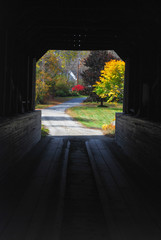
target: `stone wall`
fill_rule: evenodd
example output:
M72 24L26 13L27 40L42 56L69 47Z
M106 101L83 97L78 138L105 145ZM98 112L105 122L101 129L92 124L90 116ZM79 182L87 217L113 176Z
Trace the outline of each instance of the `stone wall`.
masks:
M6 169L11 166L16 162L20 160L41 138L41 111L37 111L33 112L19 115L15 117L4 119L0 121L0 175Z
M156 174L157 170L158 171L160 172L161 162L161 124L148 121L147 121L123 114L117 113L116 116L116 140L117 144L121 146L121 147L128 156L133 160L143 167L148 173L152 174Z

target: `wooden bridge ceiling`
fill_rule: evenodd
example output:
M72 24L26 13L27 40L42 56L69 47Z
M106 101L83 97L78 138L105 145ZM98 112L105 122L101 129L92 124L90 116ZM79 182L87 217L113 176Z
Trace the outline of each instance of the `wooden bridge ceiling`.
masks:
M83 1L72 3L72 1L49 1L47 0L42 3L39 1L29 1L13 1L12 3L6 2L2 5L0 15L0 27L3 29L8 29L9 37L16 46L29 51L37 57L48 49L74 49L78 50L85 49L114 49L117 51L126 51L146 34L150 36L153 32L160 24L161 20L160 15L161 8L159 3L154 5L146 3L144 5L144 1L135 1L127 3L122 3L122 0L118 5L116 2L108 1L92 3L92 5L88 5L87 2Z

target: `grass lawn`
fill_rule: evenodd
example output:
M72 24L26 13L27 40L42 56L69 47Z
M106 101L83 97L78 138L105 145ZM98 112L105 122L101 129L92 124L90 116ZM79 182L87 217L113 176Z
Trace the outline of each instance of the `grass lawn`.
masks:
M42 109L57 105L62 103L66 101L68 101L74 98L82 97L86 97L84 96L80 96L82 95L74 97L73 96L69 97L55 97L52 101L51 99L48 103L44 104L37 104L35 107L35 109Z
M113 121L114 121L116 112L122 112L123 105L121 104L110 104L104 103L104 106L106 107L98 107L99 104L97 103L83 103L82 106L77 107L73 107L65 111L77 121L84 125L84 126L92 128L102 128L102 125L105 124L109 124Z

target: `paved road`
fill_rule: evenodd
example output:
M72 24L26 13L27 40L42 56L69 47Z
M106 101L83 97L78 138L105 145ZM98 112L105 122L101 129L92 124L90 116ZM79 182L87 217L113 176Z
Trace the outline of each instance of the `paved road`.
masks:
M101 130L90 129L86 128L77 122L72 119L69 115L65 113L65 110L71 107L78 106L82 103L85 98L77 98L73 99L64 103L45 109L42 110L42 123L49 128L50 134L50 135L55 136L76 136L103 135Z

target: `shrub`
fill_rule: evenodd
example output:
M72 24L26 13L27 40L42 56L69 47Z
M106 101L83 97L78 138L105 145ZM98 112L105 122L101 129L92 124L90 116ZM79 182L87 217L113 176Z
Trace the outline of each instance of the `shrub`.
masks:
M79 93L75 91L71 91L69 94L71 95L69 96L79 96Z
M55 87L55 95L58 96L65 97L63 96L68 96L70 95L69 90L70 88L66 78L64 77L61 78L56 82Z
M61 90L57 90L55 93L55 95L59 97L64 97L69 95L65 92L65 91L60 89Z
M41 133L42 137L44 137L48 135L49 135L49 130L46 126L42 125L41 126Z
M82 85L78 85L80 84L77 85L72 88L72 91L75 91L80 92L84 90L84 86Z
M115 133L115 125L112 123L108 124L103 124L102 129L105 135L114 135Z

